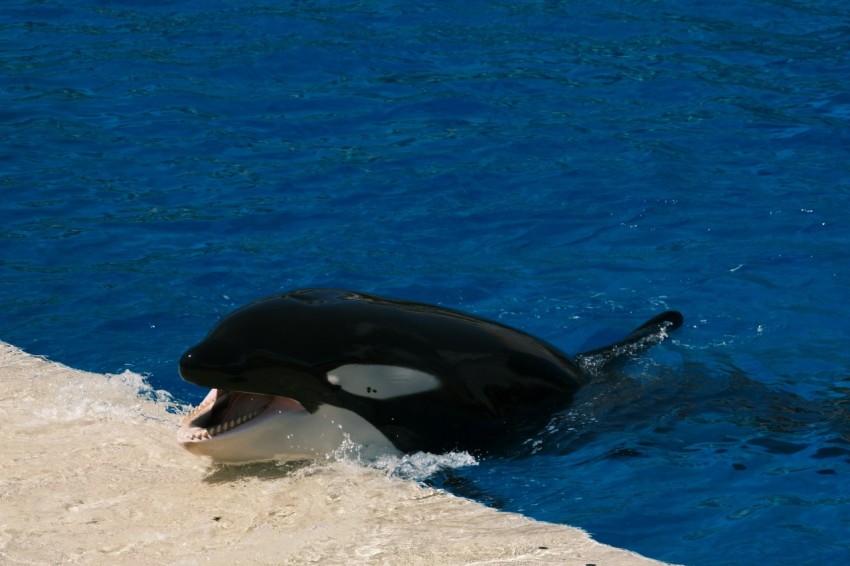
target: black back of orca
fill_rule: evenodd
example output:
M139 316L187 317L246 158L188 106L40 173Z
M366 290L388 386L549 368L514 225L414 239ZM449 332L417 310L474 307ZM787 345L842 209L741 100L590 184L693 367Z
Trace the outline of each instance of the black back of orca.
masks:
M186 352L179 363L183 379L205 387L282 396L297 400L311 413L325 403L357 413L385 435L400 451L440 453L457 449L479 453L500 441L525 435L544 424L554 412L568 405L572 396L589 379L577 363L548 343L505 325L446 308L333 289L304 289L262 299L238 310L221 320L203 341ZM368 368L378 366L404 369L417 378L410 383L410 392L405 382L355 381L341 384L336 376L344 368ZM655 317L633 343L658 325L675 325L675 321ZM632 335L612 348L629 343ZM604 355L604 348L590 354Z

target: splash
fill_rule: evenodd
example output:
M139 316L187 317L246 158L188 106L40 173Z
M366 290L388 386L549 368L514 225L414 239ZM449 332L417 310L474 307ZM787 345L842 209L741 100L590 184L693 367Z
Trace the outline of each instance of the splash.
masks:
M383 472L386 476L415 481L422 481L442 471L459 468L478 465L478 460L467 452L451 452L443 454L434 454L422 452L400 455L371 455L368 448L351 440L350 436L346 434L343 443L334 451L326 456L327 461L350 464L371 468Z
M154 417L149 410L147 402L151 401L157 406L172 414L180 413L183 409L166 390L154 390L142 375L126 370L119 374L87 374L91 379L61 380L49 384L63 402L56 404L34 403L33 418L29 423L37 425L55 422L69 422L81 420L125 420L144 419L169 420L162 415ZM43 376L35 375L36 379Z
M419 452L411 455L381 457L370 464L373 468L383 471L387 476L421 482L438 473L447 470L473 466L477 466L479 462L475 457L466 452L451 452L443 454L435 454Z

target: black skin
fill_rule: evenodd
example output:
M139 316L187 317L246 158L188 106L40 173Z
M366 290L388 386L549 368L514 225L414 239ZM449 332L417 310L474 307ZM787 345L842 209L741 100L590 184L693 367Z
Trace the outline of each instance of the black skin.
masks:
M203 341L186 352L180 360L180 375L187 381L204 387L283 396L295 399L312 413L325 403L354 411L378 428L403 452L423 451L437 453L461 449L480 455L505 441L524 436L546 424L553 413L567 406L573 394L590 379L575 362L550 344L505 325L441 307L334 289L304 289L262 299L238 310L221 320ZM383 400L349 393L327 381L327 372L346 364L392 365L417 369L438 377L442 386L431 391ZM671 310L642 325L622 342L579 356L601 360L603 364L623 355L631 344L652 345L652 335L681 325L681 315Z

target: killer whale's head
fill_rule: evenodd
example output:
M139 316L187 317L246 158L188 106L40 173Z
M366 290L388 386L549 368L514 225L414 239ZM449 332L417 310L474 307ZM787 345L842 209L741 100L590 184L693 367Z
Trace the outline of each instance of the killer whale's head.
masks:
M274 455L290 458L311 458L335 450L349 437L370 453L396 453L396 447L360 413L369 413L370 402L436 388L440 384L432 374L412 368L394 366L386 353L376 362L370 350L370 323L359 316L357 307L370 300L369 296L334 290L304 290L266 298L248 305L223 318L202 341L186 351L179 361L179 373L185 381L210 389L208 395L182 422L177 440L190 452L211 457L218 461L235 462L267 459Z
M339 302L339 295L330 295L290 293L266 298L248 305L223 318L210 332L204 340L187 350L180 359L179 370L184 380L205 387L298 398L306 410L313 412L332 392L333 386L325 380L327 369L357 358L356 346L342 346L352 342L330 334L350 333L344 318L322 307Z

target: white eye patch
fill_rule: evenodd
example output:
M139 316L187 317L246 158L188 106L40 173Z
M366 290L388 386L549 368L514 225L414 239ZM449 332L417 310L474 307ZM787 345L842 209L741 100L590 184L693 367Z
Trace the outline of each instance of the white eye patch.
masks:
M394 366L359 364L351 364L338 367L327 374L327 379L330 384L339 386L346 392L360 396L378 399L386 399L419 393L435 389L440 386L440 381L434 376L428 373L409 368Z

